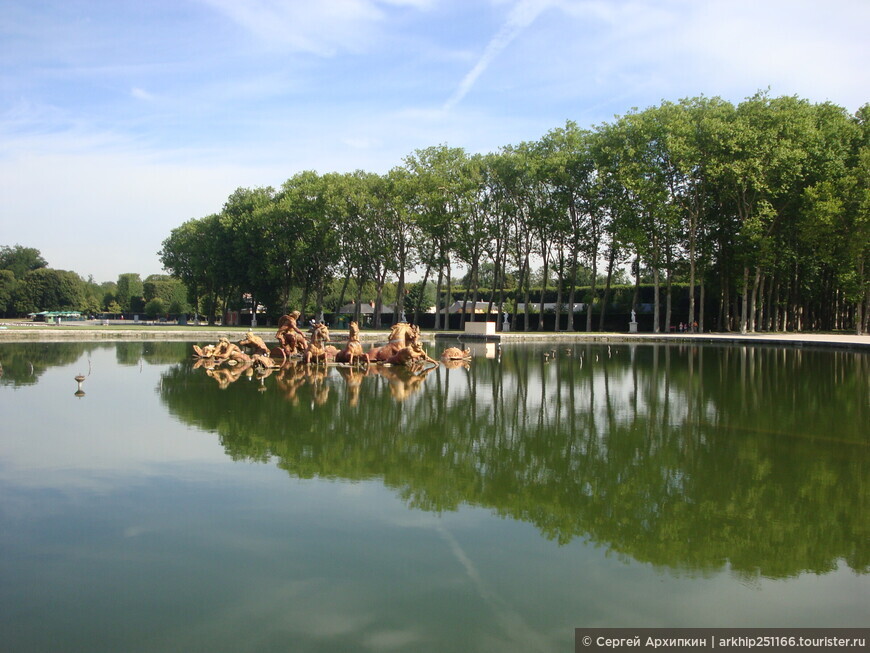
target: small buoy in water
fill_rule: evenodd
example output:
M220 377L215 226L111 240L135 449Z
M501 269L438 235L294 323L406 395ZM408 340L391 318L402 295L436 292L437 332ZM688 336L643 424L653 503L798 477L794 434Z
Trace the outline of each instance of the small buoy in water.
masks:
M73 394L78 397L83 397L85 394L82 387L83 383L86 378L84 375L79 374L75 378L78 385L77 391Z

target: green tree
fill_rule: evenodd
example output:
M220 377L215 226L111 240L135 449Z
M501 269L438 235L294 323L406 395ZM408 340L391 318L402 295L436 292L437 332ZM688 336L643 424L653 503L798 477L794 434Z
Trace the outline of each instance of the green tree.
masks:
M187 299L188 295L188 289L182 281L167 275L150 275L143 283L143 294L146 304L156 298L161 299L165 307L173 314L186 313L189 307Z
M29 271L47 267L48 264L38 249L22 246L18 244L12 246L4 246L0 247L0 270L10 270L15 275L16 279L22 279L25 275Z
M334 268L339 260L338 247L339 239L331 220L329 197L326 187L331 177L323 177L313 171L304 171L286 180L275 199L285 206L292 221L295 243L292 258L287 257L288 265L292 266L292 277L302 289L301 312L307 312L310 298L313 293L315 314L322 312L324 296Z
M120 305L123 311L127 312L139 310L144 304L143 298L144 288L143 283L138 273L122 273L118 278L116 300Z
M464 149L440 145L416 151L405 159L405 165L417 179L419 210L418 219L422 238L431 243L431 247L421 247L422 262L427 267L423 282L428 281L430 271L437 271L436 298L437 310L435 328L447 328L446 307L451 303L452 263L456 239L460 236L460 231L463 220L462 211L467 209L466 194L466 182L463 177L463 169L467 156ZM437 305L442 295L441 289L446 285L447 289L443 305Z
M867 309L870 305L870 279L868 273L870 258L870 105L864 105L851 122L848 131L846 125L840 124L840 130L848 134L849 148L845 156L835 157L828 173L805 190L806 207L799 226L801 239L816 260L828 266L836 281L836 286L854 307L854 324L857 335L867 331ZM835 135L827 134L824 143L829 146L839 140ZM829 126L837 122L830 116L824 123ZM833 326L839 326L839 320Z
M75 272L45 268L39 268L27 272L17 285L15 290L14 309L19 314L46 311L61 311L65 310L78 311L82 310L85 302L84 282Z
M167 305L163 299L159 297L154 297L145 304L144 308L145 312L149 319L155 319L159 316L165 315L167 311Z
M0 313L4 316L13 309L13 301L15 289L17 283L14 273L10 270L4 269L0 269Z
M264 238L264 222L263 211L268 209L275 195L273 187L260 187L252 189L239 188L230 195L223 208L220 219L223 239L218 243L227 285L226 293L235 295L241 301L243 295L249 294L252 313L252 322L256 325L256 309L259 304L272 305L277 303L274 280L269 273L270 269L268 256L270 245L269 240Z

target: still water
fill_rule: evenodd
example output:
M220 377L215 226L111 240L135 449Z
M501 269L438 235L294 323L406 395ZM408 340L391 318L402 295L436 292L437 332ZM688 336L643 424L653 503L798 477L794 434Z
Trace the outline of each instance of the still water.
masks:
M575 627L867 626L870 619L870 356L852 352L734 346L609 345L505 346L502 352L478 344L472 363L416 375L395 368L364 374L332 368L316 373L293 367L264 377L195 367L189 342L0 344L0 640L4 651L228 651L570 651ZM76 374L87 376L77 397Z

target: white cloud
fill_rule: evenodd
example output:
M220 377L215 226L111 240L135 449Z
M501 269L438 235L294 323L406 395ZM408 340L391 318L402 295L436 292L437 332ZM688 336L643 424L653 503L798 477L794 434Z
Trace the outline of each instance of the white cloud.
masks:
M310 53L322 56L331 56L339 52L361 50L372 41L379 23L383 22L388 16L380 4L408 7L420 10L428 8L431 4L430 0L384 0L380 3L373 0L332 0L328 2L283 2L279 0L200 0L205 4L222 13L269 47Z
M268 170L220 164L210 165L201 161L187 163L162 161L108 136L79 139L61 135L16 142L16 152L0 160L0 193L5 199L0 209L0 231L6 240L38 248L52 267L72 270L86 277L91 274L99 281L115 280L122 271L138 272L144 276L162 271L156 253L171 230L187 220L220 211L223 201L237 186L268 184L272 176Z
M501 52L546 9L553 4L553 0L519 0L510 11L505 22L497 33L489 42L482 55L475 65L465 76L454 93L447 101L444 106L444 110L450 110L460 102L468 93L478 79Z
M155 96L143 89L137 87L131 88L131 96L137 99L147 101L153 101L155 98Z

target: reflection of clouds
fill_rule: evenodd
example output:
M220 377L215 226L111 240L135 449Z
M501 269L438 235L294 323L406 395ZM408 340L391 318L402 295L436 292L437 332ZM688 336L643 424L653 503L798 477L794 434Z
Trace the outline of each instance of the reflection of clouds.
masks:
M413 645L422 641L422 635L414 629L409 628L401 630L383 630L364 636L361 643L367 648L374 650L409 650Z
M151 531L152 529L140 525L135 526L130 526L124 529L123 534L123 538L133 538L138 537Z
M376 614L359 590L349 585L340 585L325 579L284 580L260 578L258 583L248 583L245 592L235 597L231 605L209 612L205 618L185 623L183 628L164 634L168 650L226 650L226 642L238 641L240 633L246 633L247 650L259 650L277 647L281 650L294 650L294 645L315 642L321 643L357 639L376 619Z
M227 465L226 457L221 447L207 433L200 436L194 428L179 429L167 424L166 413L154 388L160 385L162 365L148 365L140 369L117 366L114 349L94 349L89 354L93 371L86 381L87 396L81 400L73 396L75 374L89 365L87 360L48 369L37 385L10 391L0 387L0 414L17 416L18 426L5 434L0 457L0 479L20 486L102 491L128 483L130 478L164 473L167 466L178 464L197 466Z
M451 552L463 568L468 578L478 595L489 607L493 613L501 630L505 635L507 640L513 643L521 643L523 651L540 651L544 652L552 650L552 642L529 626L525 619L485 582L475 565L449 530L444 527L443 523L439 522L436 528L437 532L444 538Z

